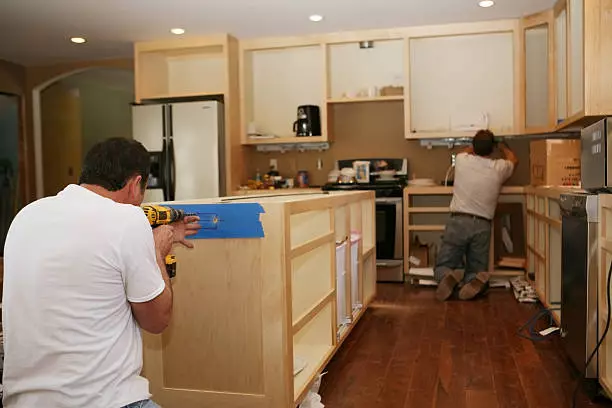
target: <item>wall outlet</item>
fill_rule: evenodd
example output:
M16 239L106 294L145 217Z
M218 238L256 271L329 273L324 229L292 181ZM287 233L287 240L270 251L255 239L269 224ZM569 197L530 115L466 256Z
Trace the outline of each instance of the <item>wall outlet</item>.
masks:
M272 170L278 170L278 166L277 159L270 159L269 163L271 171Z

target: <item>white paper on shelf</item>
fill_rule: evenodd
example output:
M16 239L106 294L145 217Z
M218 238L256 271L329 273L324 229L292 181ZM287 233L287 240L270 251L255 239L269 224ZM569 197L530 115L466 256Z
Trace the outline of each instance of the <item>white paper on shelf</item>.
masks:
M308 365L307 361L303 359L298 356L294 356L293 367L293 375L295 376L305 369L304 368Z

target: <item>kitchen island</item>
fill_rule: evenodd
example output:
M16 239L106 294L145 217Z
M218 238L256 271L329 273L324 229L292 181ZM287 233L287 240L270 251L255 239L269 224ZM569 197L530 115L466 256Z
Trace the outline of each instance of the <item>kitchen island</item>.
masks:
M359 191L272 196L252 196L168 203L171 207L198 206L198 212L214 221L201 229L205 239L195 240L195 249L176 248L177 274L173 280L174 300L173 320L167 330L161 335L144 334L144 376L149 379L154 400L165 407L287 408L296 406L303 398L314 381L351 331L375 296L376 289L375 230L374 192ZM256 223L263 229L263 236L256 236L245 228L223 235L223 226L253 225L252 206L259 207Z

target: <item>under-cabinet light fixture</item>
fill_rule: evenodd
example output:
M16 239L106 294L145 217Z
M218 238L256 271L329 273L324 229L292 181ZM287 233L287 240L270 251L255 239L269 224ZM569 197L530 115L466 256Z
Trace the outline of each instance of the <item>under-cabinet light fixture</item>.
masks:
M491 7L496 3L492 0L483 0L478 3L478 5L481 7L486 8Z
M169 31L173 34L177 35L181 35L185 33L185 30L181 28L173 28Z
M360 41L359 43L359 47L362 49L370 49L374 47L374 42L372 41Z
M309 16L310 21L315 22L319 22L323 20L323 16L316 14Z
M70 41L77 44L81 44L86 42L86 39L81 37L74 37L70 38Z

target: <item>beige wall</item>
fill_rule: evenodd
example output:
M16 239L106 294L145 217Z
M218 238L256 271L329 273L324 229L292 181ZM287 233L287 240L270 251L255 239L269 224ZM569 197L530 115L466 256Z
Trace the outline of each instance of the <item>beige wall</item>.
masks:
M430 150L420 146L418 141L407 141L404 137L403 102L374 102L370 103L336 104L330 111L334 141L328 151L320 152L259 153L253 148L249 150L247 161L248 176L253 179L258 168L263 175L269 168L269 161L272 157L278 160L279 170L283 176L295 176L298 170L308 170L312 185L323 185L326 181L328 172L334 168L334 160L383 157L408 159L410 177L425 178L432 178L438 181L442 181L449 165L452 151L445 147L437 147ZM521 162L512 178L508 181L509 185L529 185L529 142L509 142L510 147L517 153ZM322 159L323 169L317 170L317 159Z
M44 185L44 196L55 195L67 185L76 182L80 173L82 157L82 138L81 107L78 89L67 87L64 83L60 82L52 85L43 91L41 96L42 142Z

